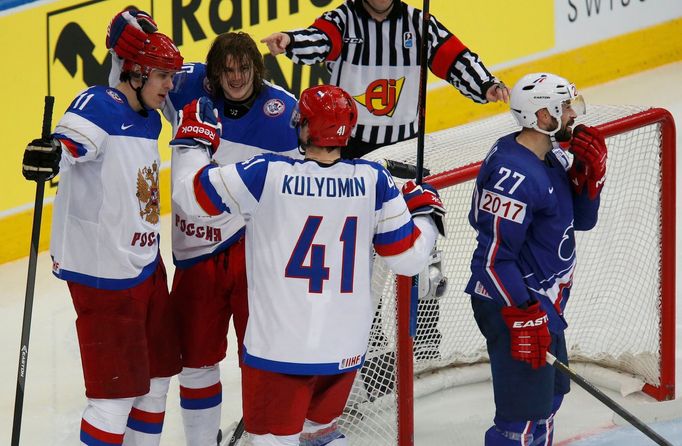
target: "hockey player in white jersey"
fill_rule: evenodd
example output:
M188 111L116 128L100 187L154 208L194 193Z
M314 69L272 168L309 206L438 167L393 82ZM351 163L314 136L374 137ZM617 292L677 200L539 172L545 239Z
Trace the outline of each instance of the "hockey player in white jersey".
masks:
M508 101L509 95L507 87L489 72L480 57L431 14L426 37L421 34L422 11L400 0L346 0L337 7L324 13L306 28L274 33L260 40L267 45L272 55L283 54L297 64L313 64L324 62L330 73L330 84L342 87L354 97L359 111L358 123L348 144L342 151L343 158L360 157L380 147L416 137L418 130L418 104L420 69L420 51L422 38L428 38L427 64L432 73L454 86L461 94L477 103ZM444 292L446 279L431 287L431 298L420 299L415 340L415 356L417 360L438 358L441 336L438 327L440 303L435 294ZM370 358L361 372L371 399L391 391L393 384L385 372L393 367L395 359L391 351ZM373 328L373 345L379 353L387 343L381 325L381 300ZM424 278L440 264L438 252L434 252L433 265L420 276ZM429 282L423 279L420 284L424 286Z
M404 187L405 198L399 193L390 174L379 164L365 160L340 160L340 149L347 143L358 114L352 98L337 86L315 86L302 92L297 117L304 160L296 160L268 153L237 164L220 167L209 163L207 151L197 147L197 141L210 146L210 139L198 135L193 139L177 138L170 143L178 153L196 166L196 171L174 185L174 199L196 215L214 215L225 211L245 216L249 308L250 312L244 343L242 382L244 423L253 445L324 445L343 446L349 443L335 423L343 410L356 373L364 361L374 309L370 293L372 247L399 274L414 275L425 266L441 226L444 209L436 191L428 185L416 186L412 181ZM204 126L219 133L216 118L206 97L184 108L182 126Z
M175 268L171 298L177 306L180 328L183 369L179 376L181 412L188 446L203 446L215 443L221 416L222 396L219 363L226 356L228 325L232 317L238 344L229 348L241 348L248 315L244 253L244 222L241 216L226 213L208 218L197 218L187 214L179 203L172 201L172 245ZM162 113L176 127L178 111L197 97L209 95L218 110L223 129L212 159L220 165L242 161L261 153L272 152L300 159L297 131L288 124L297 101L291 94L264 80L264 62L256 44L248 34L241 32L227 32L216 36L209 49L205 63L186 63L174 80L175 86L166 99ZM145 13L137 10L115 16L114 22L125 31L118 40L108 42L111 48L124 54L127 48L140 45L150 24ZM187 168L174 151L172 161L172 184Z
M67 282L77 316L76 325L84 375L87 403L80 425L80 443L86 445L158 445L163 424L169 380L181 369L179 341L174 313L171 309L165 270L159 251L159 172L161 164L157 143L161 127L160 115L154 110L161 107L173 85L173 75L181 69L183 59L171 39L159 32L148 36L140 51L131 51L124 61L120 83L114 88L96 86L86 89L75 98L57 125L50 140L34 140L25 151L23 171L26 178L44 180L61 172L52 221L51 251L54 275Z

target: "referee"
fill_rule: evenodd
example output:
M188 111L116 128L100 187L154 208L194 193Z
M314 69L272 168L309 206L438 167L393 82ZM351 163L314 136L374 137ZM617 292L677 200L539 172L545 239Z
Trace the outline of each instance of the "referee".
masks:
M341 87L357 100L359 116L357 125L343 158L358 158L379 147L412 138L417 136L422 11L397 0L346 0L340 7L324 13L307 29L275 33L261 40L274 56L284 53L295 63L309 65L325 61L331 74L330 83ZM501 100L508 102L509 90L489 72L476 54L471 51L432 15L429 24L428 66L435 75L449 82L465 96L481 104Z

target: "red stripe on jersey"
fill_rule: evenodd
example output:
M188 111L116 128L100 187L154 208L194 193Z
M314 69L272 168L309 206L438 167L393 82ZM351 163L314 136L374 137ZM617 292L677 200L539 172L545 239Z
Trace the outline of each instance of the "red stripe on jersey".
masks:
M333 61L337 59L341 52L343 45L342 35L336 25L322 18L319 18L311 25L321 31L329 38L331 47L328 55L326 59L328 61Z
M562 315L561 304L563 301L563 291L565 288L569 288L572 284L572 278L571 278L568 283L560 284L559 286L559 290L558 292L556 301L554 302L554 306L558 314Z
M192 399L199 399L211 397L216 395L222 392L222 387L220 382L215 384L208 387L202 388L189 388L180 386L180 394L181 398Z
M208 196L204 187L201 181L201 176L207 168L211 166L205 166L197 172L195 176L193 181L195 196L199 204L204 211L209 215L219 215L223 212L215 206Z
M400 254L408 250L413 247L415 240L422 234L418 227L415 224L412 232L402 239L390 244L385 245L381 245L375 246L377 253L381 256L391 256Z
M522 446L529 446L530 444L529 442L530 434L535 430L533 421L528 421L524 429L521 440Z
M97 428L93 426L84 419L81 419L81 431L85 432L97 440L115 445L119 445L123 443L124 434L116 434L104 431Z
M510 293L506 289L494 268L495 260L496 255L499 247L500 242L499 233L499 227L501 219L496 215L494 225L494 236L495 242L491 256L490 255L489 268L490 272L497 287L500 292L510 305L514 305L514 301L511 297Z
M163 423L165 415L165 412L156 413L144 411L134 407L131 410L131 411L129 416L134 419L148 423Z
M456 36L452 35L436 49L431 66L432 72L441 79L445 79L451 67L458 55L467 49L467 48Z
M79 158L81 155L78 149L74 143L74 142L67 139L59 139L60 142L64 145L74 158Z

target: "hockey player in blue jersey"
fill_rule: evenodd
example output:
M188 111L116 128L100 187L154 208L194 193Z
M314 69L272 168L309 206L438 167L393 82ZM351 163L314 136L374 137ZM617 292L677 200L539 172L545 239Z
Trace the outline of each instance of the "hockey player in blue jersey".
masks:
M226 354L229 319L233 318L237 340L237 348L241 349L248 314L244 252L244 222L240 215L223 214L209 218L196 218L188 215L180 204L172 201L172 241L175 270L171 297L178 306L181 331L183 369L179 376L182 415L188 445L214 444L219 428L222 399L219 364ZM179 112L185 105L202 96L209 96L219 112L222 133L215 143L213 161L220 165L239 162L262 153L274 153L300 159L297 131L289 125L297 101L290 93L264 80L264 63L256 44L248 34L240 32L227 32L217 36L210 47L205 63L191 63L183 65L183 71L174 79L175 87L168 96L163 109L164 116L177 128ZM109 42L109 47L122 56L128 48L140 45L151 26L149 16L142 11L130 11L116 15L111 25L124 31L116 42ZM184 175L187 166L178 159L174 150L172 157L172 183ZM188 131L213 131L196 127Z
M485 446L552 445L553 418L569 388L568 378L546 365L545 358L547 350L566 363L567 355L564 333L567 324L564 314L576 268L576 250L574 232L590 230L597 224L601 188L604 184L607 150L603 137L597 129L580 125L573 129L574 119L586 110L582 98L567 80L553 74L540 73L525 75L514 87L511 94L511 112L523 129L499 139L485 158L477 178L469 218L470 223L477 231L477 245L471 263L472 274L465 290L470 295L475 319L486 340L491 364L496 411L493 425L485 434ZM558 142L568 142L573 161L560 146Z

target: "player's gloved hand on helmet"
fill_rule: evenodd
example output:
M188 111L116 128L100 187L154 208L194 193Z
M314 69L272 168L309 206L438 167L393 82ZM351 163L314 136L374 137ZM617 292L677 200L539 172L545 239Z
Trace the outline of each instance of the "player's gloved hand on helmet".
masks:
M551 344L551 337L548 328L548 319L546 314L540 307L539 302L535 302L524 309L514 306L503 307L501 311L504 320L510 332L510 340L511 354L512 358L529 363L535 369L540 368L546 364L546 354Z
M154 20L148 13L134 9L130 9L119 12L111 21L107 30L106 47L113 50L118 56L124 59L130 59L143 49L144 44L147 39L149 34L156 32L158 28Z
M607 147L603 136L597 128L582 125L578 125L574 130L569 149L574 155L574 161L572 166L568 173L573 187L576 193L580 194L587 187L588 197L593 200L598 196L605 181L607 155Z
M61 157L61 145L57 140L37 138L30 142L25 149L22 164L22 174L28 180L39 182L43 182L49 180L54 177L59 173L59 165Z
M175 137L170 143L171 147L193 147L199 144L210 147L213 154L217 150L220 143L220 138L222 130L222 125L219 119L217 109L215 109L211 100L204 96L194 100L188 104L180 111L179 118L179 125Z
M405 183L402 188L402 193L407 204L409 210L413 217L419 215L431 215L441 235L445 236L445 225L444 218L446 211L443 203L440 198L438 191L431 185L427 183L417 184L412 180Z

